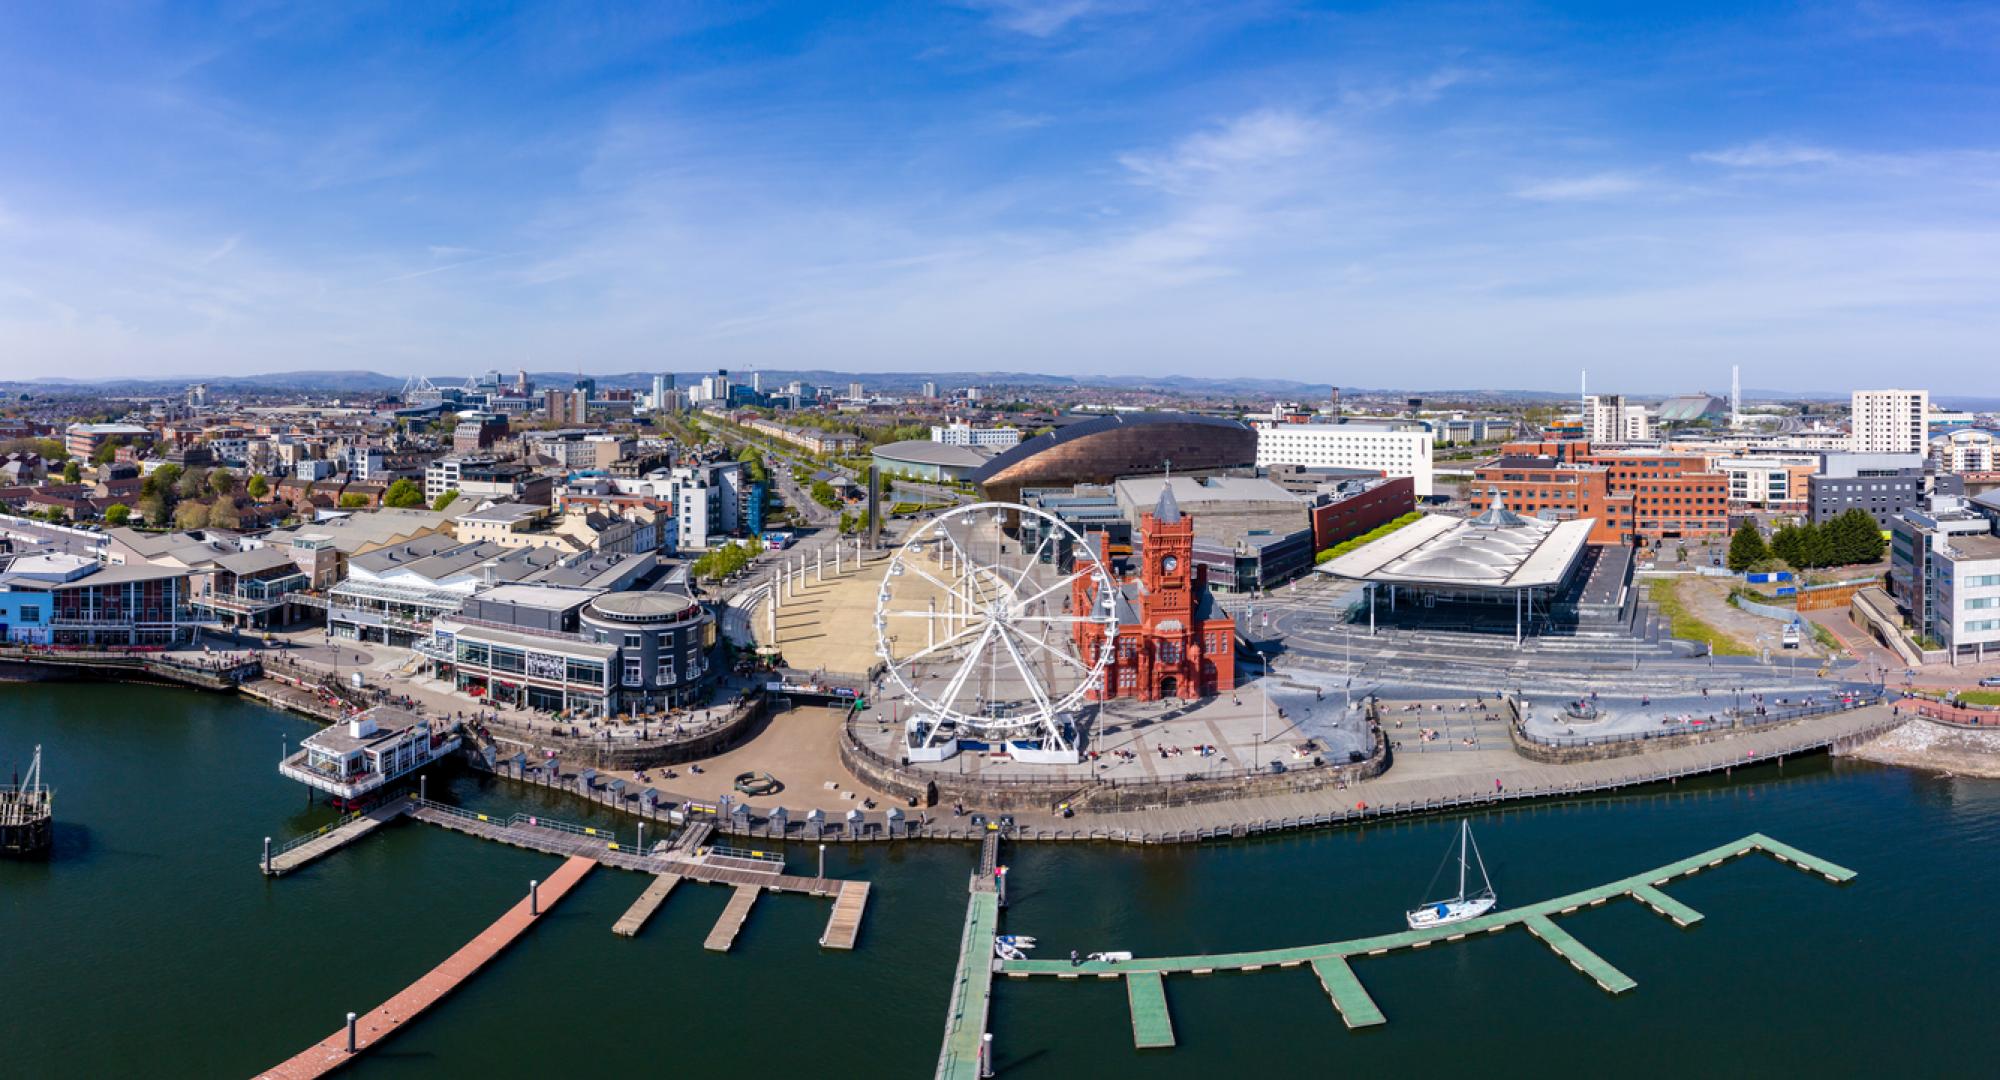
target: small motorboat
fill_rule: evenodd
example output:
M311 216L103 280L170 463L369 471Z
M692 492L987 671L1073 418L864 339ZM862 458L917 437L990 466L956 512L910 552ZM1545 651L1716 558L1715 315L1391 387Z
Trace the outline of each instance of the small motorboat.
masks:
M1476 918L1493 910L1497 905L1497 897L1470 832L1469 821L1463 819L1457 851L1459 867L1459 885L1457 894L1449 899L1428 901L1406 913L1407 925L1414 930L1425 930ZM1468 894L1468 871L1473 864L1478 868L1480 889ZM1443 872L1444 864L1440 864L1439 873ZM1445 862L1451 861L1449 851Z

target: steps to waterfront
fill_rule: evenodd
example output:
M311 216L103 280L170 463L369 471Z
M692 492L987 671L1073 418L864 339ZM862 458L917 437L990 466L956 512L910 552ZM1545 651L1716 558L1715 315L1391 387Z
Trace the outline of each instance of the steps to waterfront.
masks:
M1167 975L1292 968L1309 963L1346 1026L1351 1029L1383 1024L1386 1019L1351 968L1350 959L1453 942L1519 925L1608 994L1621 994L1637 988L1637 982L1555 923L1557 917L1628 896L1684 928L1703 920L1700 913L1662 892L1660 885L1716 867L1736 858L1760 852L1837 884L1853 880L1854 872L1757 833L1644 873L1571 894L1429 930L1400 932L1325 944L1233 953L1134 959L1129 961L1001 960L987 965L1014 979L1049 975L1065 980L1124 976L1136 1045L1141 1048L1170 1046L1174 1043L1164 988ZM979 1047L971 1033L982 1035L991 975L983 979L968 970L974 948L990 951L998 907L986 915L975 890L960 960L960 982L937 1075L970 1077L964 1055ZM977 1029L967 1002L976 1000L979 1009Z
M425 975L375 1009L296 1056L259 1075L268 1080L305 1080L332 1072L390 1036L471 977L535 923L597 865L594 860L572 856L540 885L534 902L524 897L497 921Z
M646 922L679 883L682 878L677 874L665 873L658 875L655 879L617 922L613 926L613 933L627 937L635 937Z
M721 952L729 951L747 919L761 891L757 885L738 885L721 915L704 942L704 948L710 951Z

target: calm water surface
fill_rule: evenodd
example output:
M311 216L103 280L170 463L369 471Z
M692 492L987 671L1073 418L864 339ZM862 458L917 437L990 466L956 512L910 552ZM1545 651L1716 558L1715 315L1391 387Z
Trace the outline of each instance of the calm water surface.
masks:
M2000 939L1981 899L2000 893L2000 786L1819 759L1667 792L1482 815L1473 822L1504 905L1602 883L1758 830L1860 871L1846 888L1757 857L1670 887L1708 919L1687 932L1627 901L1577 913L1562 924L1640 985L1610 998L1523 932L1355 963L1389 1023L1349 1034L1308 969L1169 980L1177 1049L1136 1054L1119 982L1002 980L994 1025L1002 1076L1215 1076L1220 1069L1276 1075L1598 1072L1882 1075L1984 1073L2000 1049L1986 1006ZM279 752L314 726L242 700L155 688L51 684L0 687L0 769L41 741L58 798L57 852L48 864L0 863L0 951L10 983L0 1020L9 1076L246 1076L297 1051L409 983L493 920L558 860L404 822L287 878L267 882L255 867L263 836L292 837L334 816L274 772ZM967 845L834 848L828 873L876 882L858 951L821 953L825 901L766 895L730 955L707 954L700 943L728 897L724 889L683 884L634 941L608 931L645 882L601 868L478 978L357 1065L352 1075L544 1075L581 1069L765 1076L927 1076L934 1064L973 852ZM1007 930L1038 936L1046 956L1110 948L1157 953L1298 945L1396 929L1451 843L1456 823L1442 820L1184 850L1015 846ZM464 776L431 789L483 810L525 809L631 827L560 796Z

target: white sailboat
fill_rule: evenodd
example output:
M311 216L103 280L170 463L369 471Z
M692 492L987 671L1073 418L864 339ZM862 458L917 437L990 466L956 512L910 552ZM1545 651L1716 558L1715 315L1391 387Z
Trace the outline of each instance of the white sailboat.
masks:
M1494 909L1497 904L1497 897L1469 829L1469 820L1462 820L1460 841L1458 846L1459 882L1457 894L1451 899L1428 901L1407 913L1408 926L1414 930L1425 930L1478 917ZM1480 889L1476 892L1468 894L1468 872L1471 865L1477 865Z

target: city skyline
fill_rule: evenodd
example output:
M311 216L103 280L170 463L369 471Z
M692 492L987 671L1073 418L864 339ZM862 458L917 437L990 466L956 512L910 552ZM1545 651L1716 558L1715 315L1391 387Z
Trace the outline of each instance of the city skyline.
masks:
M1818 392L1891 384L1883 364L1925 364L1923 382L2000 395L1985 355L1997 326L1991 14L1966 6L1860 5L1746 14L1708 8L1626 18L1433 6L1384 13L1290 6L1018 1L821 13L722 7L578 14L547 6L494 17L344 7L340 12L24 9L0 17L0 368L0 377L250 373L322 368L384 371L810 369L1216 375L1258 372L1308 382L1562 390L1587 366L1594 386L1698 389L1738 362L1765 384Z

